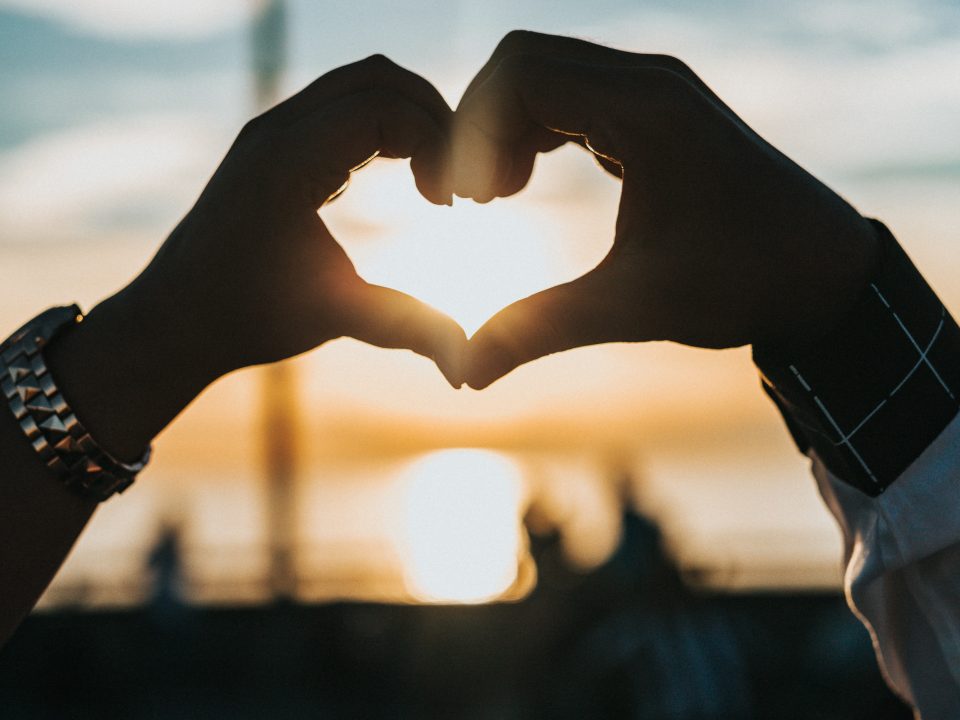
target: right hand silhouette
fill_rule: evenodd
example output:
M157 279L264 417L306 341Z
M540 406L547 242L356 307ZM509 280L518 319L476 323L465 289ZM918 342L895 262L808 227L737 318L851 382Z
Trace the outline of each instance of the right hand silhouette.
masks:
M456 112L449 183L454 193L483 202L515 193L527 184L537 155L574 140L593 152L603 167L623 180L614 246L599 266L577 279L516 302L492 317L471 339L465 371L467 383L481 389L523 363L551 353L585 345L618 341L671 340L695 346L717 348L751 344L783 350L826 330L838 311L855 300L875 264L876 240L870 224L845 201L756 134L685 65L673 57L627 53L572 39L519 31L508 34L467 89Z

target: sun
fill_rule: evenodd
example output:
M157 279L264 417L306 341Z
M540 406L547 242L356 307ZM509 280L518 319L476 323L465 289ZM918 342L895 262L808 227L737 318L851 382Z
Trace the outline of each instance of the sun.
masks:
M524 488L523 480L518 466L507 458L494 452L471 449L455 449L435 452L413 463L399 479L403 507L398 542L404 565L405 584L412 596L423 602L481 603L503 596L517 580L525 549L520 515Z

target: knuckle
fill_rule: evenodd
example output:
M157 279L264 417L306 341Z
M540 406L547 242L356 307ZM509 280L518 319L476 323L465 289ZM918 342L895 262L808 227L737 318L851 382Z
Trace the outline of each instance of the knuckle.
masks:
M515 53L522 52L532 47L540 36L540 34L529 30L516 29L507 33L501 40L495 50L494 55L498 57L507 56Z
M674 56L662 54L652 55L651 58L659 68L676 74L682 77L687 78L691 77L693 73L689 66L682 60Z
M255 138L260 136L265 133L268 123L265 115L258 115L245 123L241 129L239 135L240 138Z
M248 121L242 128L235 141L235 146L242 149L246 156L259 162L272 156L279 158L283 155L282 151L285 143L281 142L282 131L278 130L275 125L261 115Z
M393 71L397 67L395 63L387 57L380 53L376 53L365 58L362 63L365 67L376 73L385 73Z

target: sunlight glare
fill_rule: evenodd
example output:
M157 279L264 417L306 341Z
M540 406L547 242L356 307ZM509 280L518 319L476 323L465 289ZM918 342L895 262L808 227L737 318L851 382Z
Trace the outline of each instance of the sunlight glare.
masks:
M488 451L468 449L437 451L414 463L400 479L404 503L400 542L405 564L405 580L411 595L424 602L478 603L494 599L508 591L517 579L522 547L520 516L523 484L518 466L504 456Z
M320 213L365 280L407 292L456 319L470 336L494 313L514 301L578 274L557 247L562 233L549 214L533 213L522 198L512 198L483 205L457 198L453 207L434 207L419 195L407 169L395 163L373 164L354 177L346 194Z

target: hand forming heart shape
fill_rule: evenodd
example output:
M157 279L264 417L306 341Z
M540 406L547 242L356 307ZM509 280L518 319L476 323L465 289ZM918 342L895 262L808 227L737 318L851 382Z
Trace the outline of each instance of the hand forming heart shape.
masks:
M377 155L409 158L419 191L433 203L450 203L450 195L438 186L453 113L432 85L379 55L329 73L246 125L192 210L183 219L146 270L124 291L134 314L176 328L154 354L158 357L178 356L178 364L190 369L184 384L193 392L234 369L291 357L344 334L386 348L407 348L434 359L448 380L458 388L466 339L463 330L451 319L406 294L364 282L316 212L319 207L342 190L352 172Z
M687 67L671 57L620 52L576 40L511 32L470 85L454 115L430 83L379 56L335 70L247 125L192 209L140 276L45 348L50 374L71 390L71 403L101 447L117 458L134 458L208 383L236 368L293 356L343 334L386 347L403 347L433 358L452 384L485 387L520 364L552 352L592 343L668 339L711 348L750 343L769 353L801 344L830 327L836 309L852 306L878 259L873 227L844 201L760 138ZM569 141L580 143L624 183L612 250L598 266L576 280L536 294L500 310L469 341L456 323L410 296L363 282L316 212L342 188L352 172L376 154L409 158L419 190L434 203L449 202L453 193L485 203L525 187L537 156ZM0 641L37 599L93 508L46 481L44 465L21 463L20 449L8 452L8 475L28 482L12 483L12 527L14 553L12 595L0 620ZM53 534L38 537L22 520L48 519Z
M718 348L750 343L773 352L801 342L828 327L836 307L850 304L863 288L876 260L876 239L871 225L843 200L763 140L727 107L689 68L673 57L625 53L573 39L517 31L507 35L468 87L456 112L448 186L458 195L482 202L516 193L528 183L536 156L571 140L590 150L606 170L623 180L613 248L595 269L573 281L541 292L497 312L470 340L464 379L474 388L483 388L521 364L550 353L584 345L620 341L672 340L695 346Z
M840 198L760 138L686 66L670 57L622 52L571 39L519 32L509 34L470 84L454 114L429 82L379 56L333 71L247 125L196 204L145 271L128 289L133 297L149 298L140 314L168 318L179 330L170 340L177 352L194 351L186 360L199 386L236 368L288 357L344 334L385 347L403 347L433 358L452 385L482 388L523 363L553 352L595 343L667 339L709 348L751 343L780 348L820 330L838 304L851 302L873 266L875 240L871 226ZM538 293L498 311L469 341L454 321L407 295L363 282L315 210L342 190L351 173L375 156L408 157L419 190L432 203L450 203L453 193L482 203L518 192L527 184L537 155L570 141L580 144L623 183L613 249L599 265L576 280Z

